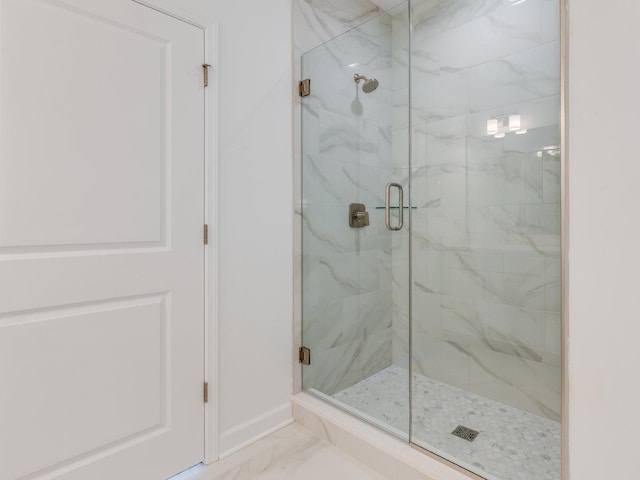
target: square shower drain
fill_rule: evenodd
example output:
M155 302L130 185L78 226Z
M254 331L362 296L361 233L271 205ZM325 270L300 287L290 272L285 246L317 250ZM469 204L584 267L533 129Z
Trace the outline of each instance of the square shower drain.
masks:
M451 433L454 435L465 440L472 442L476 439L479 434L479 432L464 426L459 426Z

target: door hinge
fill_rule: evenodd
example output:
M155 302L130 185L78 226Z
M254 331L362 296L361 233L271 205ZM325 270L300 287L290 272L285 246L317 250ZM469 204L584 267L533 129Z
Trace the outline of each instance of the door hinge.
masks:
M209 228L207 224L204 225L203 233L203 237L204 245L208 245L209 239Z
M310 357L311 353L309 348L305 347L300 347L299 352L299 363L303 364L304 365L310 365Z
M209 68L212 66L209 64L204 64L202 65L203 69L203 79L204 87L208 87L209 83Z
M203 397L204 403L208 403L209 399L209 386L207 382L205 382L203 388Z
M299 94L301 97L305 97L310 95L311 93L311 80L309 79L305 79L299 82Z

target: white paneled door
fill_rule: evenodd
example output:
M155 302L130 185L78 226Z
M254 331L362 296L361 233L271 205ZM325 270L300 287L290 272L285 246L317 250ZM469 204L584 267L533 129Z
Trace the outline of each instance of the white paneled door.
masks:
M204 455L204 285L204 89L203 85L204 31L129 0L0 0L0 480L163 480L201 461Z

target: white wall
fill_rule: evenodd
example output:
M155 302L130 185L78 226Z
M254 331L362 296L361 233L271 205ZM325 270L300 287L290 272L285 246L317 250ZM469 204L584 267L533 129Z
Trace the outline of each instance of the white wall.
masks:
M293 93L291 71L291 0L154 0L155 4L196 16L207 22L217 22L219 26L219 110L219 256L219 320L220 324L219 355L219 410L220 453L224 453L291 418L290 396L292 389L291 353L292 299L292 148L291 115Z
M570 467L572 480L619 479L638 478L638 432L640 425L640 347L640 316L638 312L640 251L638 247L640 239L640 145L637 125L640 106L640 58L637 51L640 4L635 0L604 2L597 0L574 0L570 7L570 125L569 129L570 163L570 307L569 393Z

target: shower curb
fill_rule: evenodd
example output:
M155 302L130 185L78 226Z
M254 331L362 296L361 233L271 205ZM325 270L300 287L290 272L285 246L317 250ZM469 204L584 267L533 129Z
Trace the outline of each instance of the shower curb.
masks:
M346 454L363 463L389 480L469 480L470 477L414 449L406 442L350 415L312 395L304 392L291 397L295 422L315 435L334 445Z

